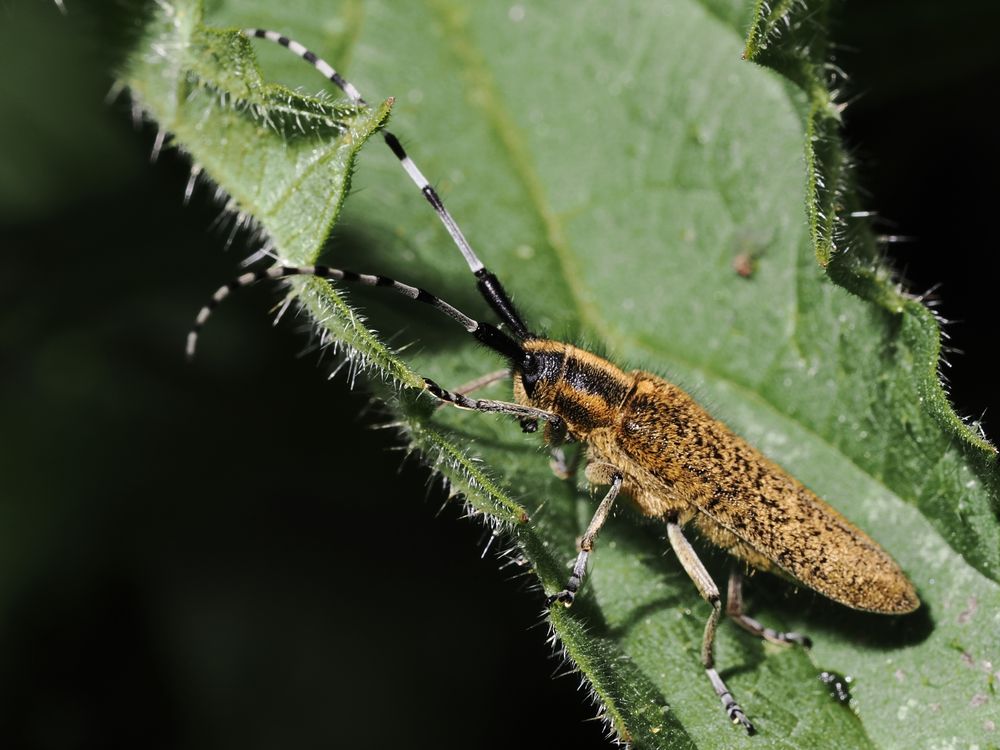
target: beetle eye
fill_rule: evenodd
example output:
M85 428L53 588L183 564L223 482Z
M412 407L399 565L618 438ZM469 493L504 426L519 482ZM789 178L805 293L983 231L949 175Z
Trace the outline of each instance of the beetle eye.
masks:
M527 352L520 365L520 370L523 384L528 395L531 395L538 380L540 375L540 364L538 358L533 354Z

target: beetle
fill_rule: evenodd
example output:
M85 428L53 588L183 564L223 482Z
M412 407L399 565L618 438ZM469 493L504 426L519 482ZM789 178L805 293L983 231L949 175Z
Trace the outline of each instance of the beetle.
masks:
M506 361L513 384L513 402L470 398L467 388L448 390L425 378L424 389L439 402L474 411L506 414L519 420L524 431L535 432L542 423L545 442L554 448L571 441L586 446L586 478L592 485L608 487L580 541L578 553L565 587L547 597L548 606L571 606L581 588L596 539L620 495L628 496L641 514L664 522L668 540L680 563L711 610L704 629L700 657L707 676L729 719L753 735L754 727L717 672L714 656L715 631L723 613L721 593L685 534L688 527L751 569L777 574L853 609L889 615L909 614L921 605L915 589L897 563L873 540L796 479L716 419L683 390L660 376L641 370L627 371L586 349L532 333L498 277L482 263L437 193L392 133L383 131L385 142L436 213L475 276L479 292L501 321L500 325L476 320L436 295L382 275L364 274L322 265L300 266L278 265L244 274L218 289L198 315L186 342L189 357L195 352L198 335L214 308L235 290L257 282L307 275L343 282L382 287L437 309ZM811 646L805 635L768 629L742 611L742 572L736 566L729 579L725 614L750 633L776 644ZM359 91L328 63L299 43L271 30L247 29L245 35L279 44L310 63L357 105L367 106ZM477 386L496 378L485 377Z

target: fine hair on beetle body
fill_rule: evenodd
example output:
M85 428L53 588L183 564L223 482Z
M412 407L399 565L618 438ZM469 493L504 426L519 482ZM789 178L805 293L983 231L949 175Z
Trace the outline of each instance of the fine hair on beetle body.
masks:
M579 543L576 559L563 589L549 593L548 606L571 606L582 588L597 537L620 497L628 497L639 513L664 525L669 544L709 609L700 650L701 663L727 717L752 734L755 728L716 670L714 651L716 629L723 614L757 637L777 644L810 647L810 639L799 633L774 631L744 613L742 603L742 571L747 568L777 575L853 609L889 615L910 613L921 605L914 588L898 565L880 546L802 484L711 415L682 389L661 377L642 370L626 371L591 350L536 334L517 310L503 284L481 261L433 187L391 132L383 131L384 140L441 221L475 277L478 291L498 318L498 324L477 320L443 299L423 289L387 277L320 265L302 266L277 265L246 273L217 290L199 313L186 347L193 356L199 332L215 307L234 290L261 281L307 276L388 289L443 313L501 359L506 367L451 391L426 378L423 388L442 404L514 417L528 433L541 427L545 442L554 449L569 441L581 444L587 482L601 490L601 499ZM276 32L250 28L244 34L279 44L313 65L355 104L366 105L359 91L330 65L302 45ZM720 590L688 540L688 528L735 559L724 605ZM469 395L473 390L508 377L513 381L513 401L481 399ZM553 466L560 475L572 474L559 452Z

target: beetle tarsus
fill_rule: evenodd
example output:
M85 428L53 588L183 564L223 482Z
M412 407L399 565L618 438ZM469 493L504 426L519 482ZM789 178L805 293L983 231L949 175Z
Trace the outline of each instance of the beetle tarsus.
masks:
M560 602L567 608L571 607L575 600L576 593L568 589L564 589L556 594L547 597L546 603L547 607L552 607L555 603Z
M523 418L519 420L521 428L524 433L535 433L538 428L538 420L530 418Z

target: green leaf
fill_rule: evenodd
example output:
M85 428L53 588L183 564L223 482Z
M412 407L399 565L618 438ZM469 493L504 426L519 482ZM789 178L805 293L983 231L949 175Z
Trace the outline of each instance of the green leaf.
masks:
M716 656L725 678L761 733L752 739L727 724L699 663L698 649L708 609L667 549L663 527L621 515L603 531L585 588L573 610L554 609L551 622L564 651L589 681L614 729L638 747L860 747L965 746L981 739L995 702L1000 563L996 458L989 444L953 414L936 376L940 336L932 314L894 285L863 222L850 217L856 203L826 80L826 3L746 6L725 0L527 5L349 2L333 9L317 0L217 2L203 27L198 6L189 0L155 16L121 77L145 109L262 230L281 257L388 274L426 287L476 316L489 316L449 238L389 152L376 144L360 155L356 190L331 234L356 149L386 118L387 106L366 113L262 82L273 80L319 89L317 74L285 50L259 42L260 79L247 41L221 27L268 26L299 40L335 64L372 101L394 94L394 127L442 194L487 264L505 280L532 326L554 337L589 342L625 366L653 370L674 380L883 544L915 582L925 607L906 619L860 615L764 575L749 580L750 611L769 626L808 632L816 643L811 652L767 646L728 624L720 629ZM564 482L553 476L538 440L504 419L433 407L416 393L417 372L452 387L499 366L441 316L372 290L350 290L351 299L396 344L420 342L401 354L380 342L330 285L296 284L300 299L387 401L404 439L444 474L474 509L512 538L547 592L563 587L575 544L595 507L582 481ZM816 676L826 668L853 677L851 707L833 701ZM727 562L706 549L710 568L721 581ZM487 395L509 399L509 384L497 384ZM752 260L748 278L733 269L739 258Z
M329 97L304 95L262 79L253 56L250 40L236 30L219 30L203 25L201 5L196 2L166 6L147 23L142 49L131 57L118 79L129 88L135 104L160 127L158 142L168 137L193 158L190 194L203 174L229 194L224 208L234 213L233 230L253 223L293 263L314 259L337 218L349 187L355 156L362 145L387 119L390 102L373 109L329 101ZM402 382L417 383L376 338L361 326L339 296L330 292L313 311L338 338Z

